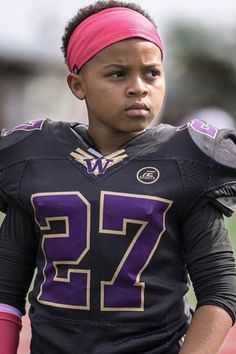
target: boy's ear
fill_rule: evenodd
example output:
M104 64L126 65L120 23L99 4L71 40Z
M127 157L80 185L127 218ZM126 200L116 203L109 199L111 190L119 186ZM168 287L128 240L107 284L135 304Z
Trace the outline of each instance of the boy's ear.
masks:
M85 99L86 97L84 88L82 75L79 74L79 75L72 73L70 73L67 77L67 82L72 92L75 96L81 100Z

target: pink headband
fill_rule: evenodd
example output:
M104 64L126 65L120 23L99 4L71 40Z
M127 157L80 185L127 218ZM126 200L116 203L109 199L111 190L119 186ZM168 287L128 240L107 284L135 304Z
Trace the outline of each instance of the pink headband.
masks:
M158 46L163 58L163 49L160 37L154 25L143 15L131 9L123 7L115 7L100 11L86 18L73 32L69 41L67 51L67 59L70 71L77 73L85 63L89 61L92 57L105 48L117 42L130 38L142 38L151 42Z

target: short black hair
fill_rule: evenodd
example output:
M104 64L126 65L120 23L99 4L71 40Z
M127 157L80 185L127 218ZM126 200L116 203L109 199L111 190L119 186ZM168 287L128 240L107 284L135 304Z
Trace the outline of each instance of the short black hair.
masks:
M147 12L138 5L134 3L130 3L126 2L113 0L103 1L99 0L92 4L80 9L74 17L70 20L66 26L62 39L62 47L61 47L65 60L65 61L68 66L67 57L67 48L69 40L72 34L79 24L83 22L85 19L98 12L105 9L115 7L125 7L133 10L140 13L148 19L156 28L156 25L154 21Z

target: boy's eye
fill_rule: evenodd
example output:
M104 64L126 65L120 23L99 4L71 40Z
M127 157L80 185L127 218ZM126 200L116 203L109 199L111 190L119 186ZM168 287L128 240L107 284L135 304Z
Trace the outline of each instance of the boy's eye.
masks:
M108 75L109 77L116 78L123 78L125 75L126 74L122 71L115 71L117 72L113 72Z
M146 72L145 75L146 77L150 78L154 78L160 75L159 71L155 70L150 70Z

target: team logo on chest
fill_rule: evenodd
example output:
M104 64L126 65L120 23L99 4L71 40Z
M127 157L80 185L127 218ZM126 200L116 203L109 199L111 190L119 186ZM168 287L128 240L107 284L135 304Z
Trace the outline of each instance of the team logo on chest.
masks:
M107 170L107 169L124 160L127 156L124 149L120 150L117 151L111 154L104 156L103 156L99 154L101 156L96 156L87 152L86 152L79 148L77 148L75 152L71 152L71 156L77 161L81 164L86 167L88 175L89 174L95 174L93 175L104 174Z

